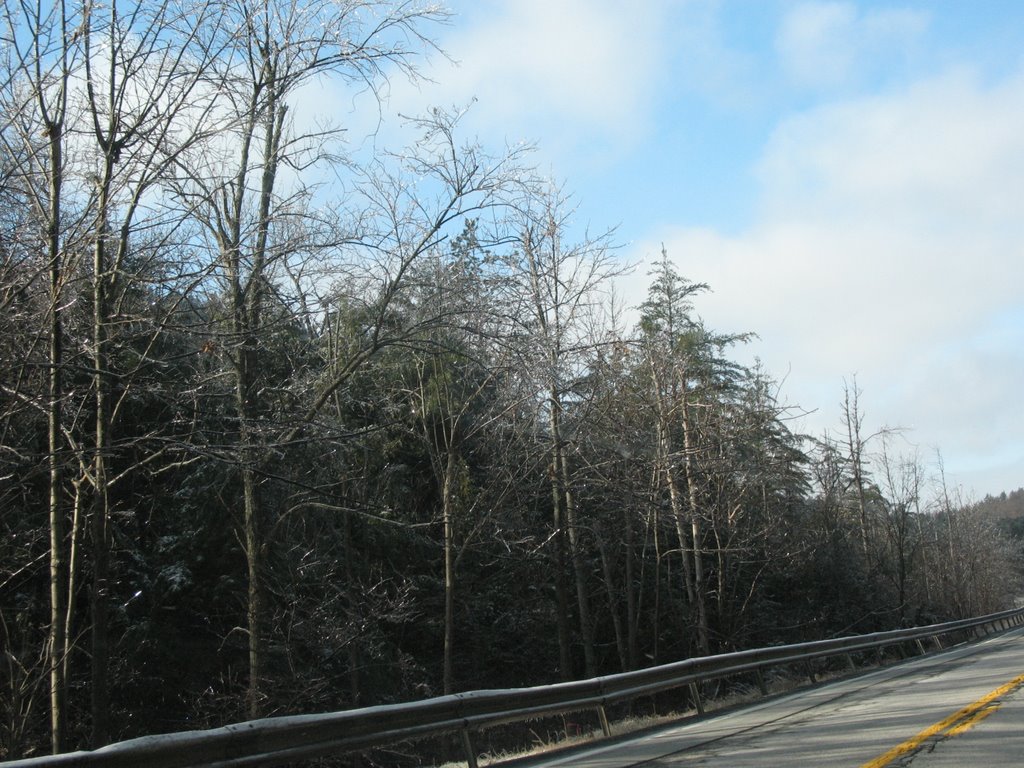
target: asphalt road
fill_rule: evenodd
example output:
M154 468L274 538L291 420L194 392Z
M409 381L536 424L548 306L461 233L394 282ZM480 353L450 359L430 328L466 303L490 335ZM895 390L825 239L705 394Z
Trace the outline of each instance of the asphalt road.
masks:
M1024 627L968 645L911 660L853 678L806 689L718 715L695 718L627 742L609 743L532 763L537 766L573 766L577 768L704 766L715 768L741 768L745 766L807 766L880 768L912 765L916 768L1016 767L1024 764Z

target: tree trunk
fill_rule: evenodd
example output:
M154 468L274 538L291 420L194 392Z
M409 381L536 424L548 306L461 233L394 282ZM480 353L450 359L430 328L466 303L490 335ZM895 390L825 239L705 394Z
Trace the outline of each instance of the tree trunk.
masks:
M682 417L684 437L684 448L685 458L684 465L688 489L693 546L694 590L696 601L696 619L698 639L698 648L703 655L709 655L709 630L706 603L702 545L702 524L697 493L697 482L695 462L695 447L693 443L692 432L687 395L684 384L682 407Z
M244 514L244 534L247 568L247 608L246 612L248 639L249 681L246 697L246 714L251 719L259 718L262 714L264 694L263 689L263 620L264 606L262 584L262 548L259 499L255 473L251 465L252 458L251 442L244 440L242 447L244 465L242 471Z
M611 564L606 544L602 538L598 537L597 543L602 566L602 573L607 595L609 613L611 617L621 671L629 671L630 665L628 650L618 606L619 600L617 596Z
M659 525L656 514L651 526L654 532L654 547L655 551L654 568L654 603L652 615L652 647L650 659L653 666L659 663L660 617L661 585L662 553L659 531Z
M259 468L264 460L254 423L259 413L259 389L256 385L262 327L263 291L265 287L271 210L286 110L276 89L272 62L265 61L267 80L264 88L254 88L246 128L244 132L232 210L230 240L223 247L229 281L232 311L232 334L237 344L234 363L236 408L239 432L239 454L243 495L243 535L247 565L247 603L246 614L248 638L249 682L246 697L247 717L258 718L263 714L265 665L264 650L265 614L263 521L258 479ZM257 231L247 275L243 278L241 225L247 178L250 167L249 149L260 124L263 128L263 166L258 201ZM264 89L267 95L262 105L259 94Z
M236 249L234 267L236 275L232 282L232 297L233 309L232 330L237 346L234 363L236 417L238 421L238 453L243 500L243 538L246 561L247 590L246 623L248 638L249 680L246 696L246 712L250 719L258 718L262 712L263 690L263 604L262 571L263 549L260 499L256 468L259 462L258 445L253 426L257 397L252 379L256 363L256 347L255 330L250 324L252 319L245 306L251 291L243 292L237 278L240 257ZM250 276L250 288L255 291L252 282L255 278Z
M579 552L574 499L569 486L568 462L561 434L561 403L557 393L553 388L549 394L551 440L552 446L551 473L552 494L556 520L556 533L560 531L563 548L567 540L576 590L578 611L584 652L585 674L589 678L596 674L596 662L593 638L593 632L584 572Z
M571 489L568 466L568 459L563 445L560 451L561 483L565 499L566 523L577 598L579 618L584 651L585 678L596 677L597 669L593 621L591 616L589 592L587 585L587 576L583 561L577 516L575 497Z
M354 553L352 537L352 515L349 511L343 514L343 551L346 601L350 611L355 611L355 574L352 564ZM354 708L359 706L362 701L359 676L360 660L359 638L357 634L351 638L348 646L349 684L350 707Z
M673 453L670 436L671 410L666 402L656 364L654 358L649 358L657 412L657 450L659 474L669 492L669 500L682 563L683 584L688 603L691 607L696 605L698 599L693 579L692 550L685 527L686 514L684 510L681 493L672 460Z
M80 570L82 528L85 524L84 503L82 489L82 485L86 478L82 476L73 481L74 489L72 508L71 528L68 534L67 594L66 609L64 619L64 637L72 637L72 630L74 609L72 596L77 593ZM65 654L63 676L65 680L70 679L70 653Z
M553 533L552 566L553 570L556 602L556 627L559 649L559 668L561 681L573 680L570 643L568 592L565 581L566 565L566 546L562 507L563 501L558 489L557 472L553 457L549 470L552 495L553 511L552 515Z
M65 663L68 651L68 643L65 628L66 595L64 591L66 581L64 551L66 533L65 514L62 497L63 474L61 460L61 411L63 395L62 368L63 364L62 271L60 242L61 224L61 189L63 166L61 146L63 126L52 122L48 127L49 141L49 203L47 236L50 288L49 305L49 369L47 399L49 486L49 533L50 621L48 637L50 677L50 710L51 748L54 755L63 752L66 746L66 695Z
M634 533L633 522L631 517L632 511L624 505L625 554L624 575L625 585L627 629L627 670L637 669L639 664L638 651L638 604L635 568Z
M243 537L246 560L247 591L246 622L248 637L249 680L246 695L246 713L251 720L262 716L264 695L264 625L263 564L264 547L259 490L256 468L259 461L258 446L253 427L255 394L252 379L256 354L251 330L246 322L236 315L241 311L236 307L235 331L241 338L235 368L236 379L235 396L239 433L238 451L243 497Z
M92 567L93 579L90 597L91 639L91 681L90 690L92 725L91 746L97 748L107 743L109 720L109 639L108 627L109 605L109 552L110 548L108 460L111 446L107 338L108 299L107 292L108 270L107 266L108 208L113 162L108 153L97 191L97 210L93 249L93 382L96 411L95 415L93 477L94 493L91 519Z
M444 533L444 629L443 692L448 695L453 692L454 622L455 618L454 606L455 593L455 564L452 485L454 471L455 451L449 447L446 457L444 475L442 486L442 510Z
M869 559L869 524L864 477L863 457L864 441L860 433L861 423L858 404L858 391L854 382L852 397L850 387L846 388L844 395L844 410L843 417L846 424L849 454L853 475L858 511L860 539L866 568L870 567Z

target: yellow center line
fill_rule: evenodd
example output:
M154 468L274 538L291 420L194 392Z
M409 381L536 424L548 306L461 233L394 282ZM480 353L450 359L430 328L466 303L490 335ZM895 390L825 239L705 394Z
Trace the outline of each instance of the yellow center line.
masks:
M898 758L919 748L926 740L940 734L950 736L962 733L986 717L999 706L988 706L996 699L1024 685L1024 675L1020 675L941 721L923 730L910 739L898 745L879 757L861 766L861 768L882 768Z
M1001 705L997 702L988 705L948 730L945 735L949 737L956 736L970 729L996 711Z

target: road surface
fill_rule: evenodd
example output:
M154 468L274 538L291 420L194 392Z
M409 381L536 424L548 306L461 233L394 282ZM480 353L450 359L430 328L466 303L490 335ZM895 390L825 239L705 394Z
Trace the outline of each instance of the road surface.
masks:
M710 768L784 766L877 768L912 765L916 768L1013 767L1024 765L1024 628L1018 628L972 644L904 662L850 679L806 689L717 715L692 719L630 741L603 744L530 762L530 766L596 768L700 766Z

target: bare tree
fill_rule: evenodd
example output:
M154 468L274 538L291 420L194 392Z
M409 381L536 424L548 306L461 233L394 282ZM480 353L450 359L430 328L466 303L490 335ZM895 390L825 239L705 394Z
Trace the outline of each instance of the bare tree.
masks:
M517 453L509 443L520 440L514 417L523 410L522 398L513 386L514 356L506 343L509 319L501 309L501 285L505 277L478 239L476 222L471 220L449 248L439 249L419 263L411 293L415 323L423 332L407 361L413 367L408 394L439 491L442 534L444 599L443 689L446 694L455 690L457 577L460 563L485 530L500 530L494 520L529 470L512 462Z
M902 624L908 621L909 586L916 554L921 542L915 522L922 516L921 508L924 489L924 468L917 454L906 457L892 457L890 449L890 441L883 439L879 462L883 479L883 526L885 541L890 552L896 590L896 611L898 620Z
M274 284L289 256L304 246L281 239L289 217L295 215L308 191L299 178L285 180L282 175L324 159L323 147L338 133L293 124L288 111L300 89L318 78L336 76L376 88L387 75L385 67L393 66L412 75L415 57L431 45L421 27L444 16L436 6L358 0L301 2L297 0L247 0L237 3L217 3L223 23L198 33L208 48L220 49L218 84L223 111L224 143L220 151L188 155L179 164L179 194L191 203L215 248L217 271L228 309L223 340L234 382L234 404L237 421L237 458L243 491L243 536L249 587L246 627L249 649L248 715L255 717L263 710L265 599L263 584L264 513L260 500L259 468L262 458L259 419L264 408L260 384L260 348L267 304L274 299Z
M880 433L864 436L863 431L863 415L860 410L860 392L855 377L852 383L844 383L844 394L842 419L846 434L847 457L852 478L852 483L858 519L862 552L866 564L869 560L870 542L872 535L872 516L869 508L867 467L868 463L866 452L868 443Z
M199 44L196 30L221 24L213 4L183 5L167 0L155 3L119 5L117 1L89 9L78 32L81 41L84 87L81 131L86 155L95 166L81 171L91 180L93 208L90 238L92 254L92 368L95 411L92 458L87 476L94 491L91 518L92 589L91 593L92 743L97 747L109 739L109 641L108 637L111 486L128 474L123 468L116 477L111 472L116 422L141 365L131 370L115 370L112 355L119 327L127 325L127 297L146 275L133 275L128 263L131 258L145 272L141 249L132 247L140 240L139 219L145 216L145 239L162 227L173 232L187 217L166 199L161 186L183 153L207 140L215 96L210 86L210 69L221 52ZM162 331L162 323L154 324L155 335Z
M475 250L502 240L504 211L529 189L530 172L522 163L529 148L520 147L492 156L473 143L463 143L456 132L462 115L435 109L429 116L409 122L420 133L417 141L404 151L382 155L364 168L358 169L347 207L358 214L357 221L324 245L308 244L314 266L305 275L304 301L315 318L321 312L322 329L315 332L324 340L317 350L324 357L309 378L294 381L296 410L278 430L264 430L265 446L286 446L323 438L345 442L344 406L350 384L380 364L387 370L391 359L420 360L421 383L430 390L428 373L439 372L434 385L446 380L448 363L483 373L485 382L495 376L467 348L493 343L497 333L485 317L497 317L495 313L475 314L483 298L444 292L449 286L439 255L449 249L463 251L470 230ZM459 394L444 384L430 398L447 414L441 418L446 427L436 431L421 425L442 488L448 483L447 507L441 513L447 538L446 558L448 617L453 619L455 575L461 548L477 534L476 525L457 543L452 512L458 502L453 484L460 467L460 447L474 430L464 409L481 401L477 395L462 403L466 390L457 382L448 382ZM420 385L406 384L405 397L416 402L426 397ZM459 279L458 287L469 292L484 290L475 278ZM453 658L454 636L450 620L446 657ZM464 511L471 512L478 506L474 500ZM428 408L415 409L425 419ZM406 359L399 350L413 350ZM462 264L470 272L477 265ZM438 413L432 406L429 420ZM333 235L340 227L327 227Z
M614 259L608 232L595 237L585 234L579 242L572 243L570 231L573 212L565 195L555 188L535 198L520 214L517 239L506 264L520 305L515 314L520 324L516 332L528 361L528 370L537 388L537 401L546 429L549 457L549 477L552 507L553 576L555 580L561 675L565 680L570 678L568 589L564 581L565 566L571 566L587 676L596 674L596 660L588 581L583 556L583 532L576 500L570 442L565 430L564 413L567 400L573 397L575 380L584 373L586 357L600 340L592 334L594 316L607 297L610 279L625 270L625 266Z
M66 616L68 602L67 511L64 489L62 404L64 400L63 320L68 261L73 250L70 224L65 219L65 175L71 81L78 63L78 49L75 36L83 20L79 9L64 2L50 4L4 2L2 7L7 58L3 84L5 129L1 133L9 159L13 159L38 223L39 240L46 255L46 272L48 277L46 410L48 427L50 613L47 662L50 670L50 708L51 746L54 754L65 750L67 734L67 681L65 676L68 651Z

